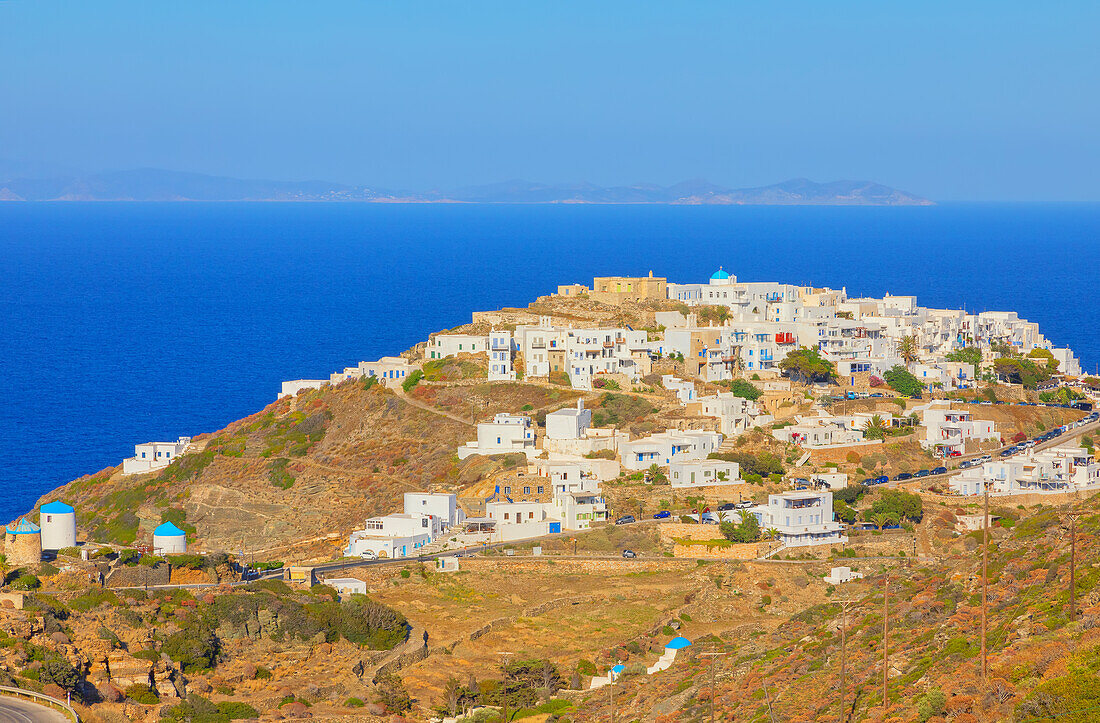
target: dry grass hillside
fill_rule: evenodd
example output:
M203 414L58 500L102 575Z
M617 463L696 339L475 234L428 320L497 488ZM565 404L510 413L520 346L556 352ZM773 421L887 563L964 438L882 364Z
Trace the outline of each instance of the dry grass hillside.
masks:
M89 540L128 544L146 539L168 510L183 511L186 526L195 528L199 545L208 549L268 549L332 533L345 535L367 516L397 509L404 490L457 485L463 469L454 458L455 446L471 438L471 426L409 404L395 393L355 381L278 401L260 412L197 440L203 451L186 455L159 473L123 477L117 467L75 481L44 496L43 500L61 497L78 507L78 523Z

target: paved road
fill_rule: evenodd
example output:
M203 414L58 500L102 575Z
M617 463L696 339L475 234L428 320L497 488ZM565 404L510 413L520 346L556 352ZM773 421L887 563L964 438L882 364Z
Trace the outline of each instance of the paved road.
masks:
M0 698L0 723L68 723L69 719L66 715L50 708L16 698L4 696Z

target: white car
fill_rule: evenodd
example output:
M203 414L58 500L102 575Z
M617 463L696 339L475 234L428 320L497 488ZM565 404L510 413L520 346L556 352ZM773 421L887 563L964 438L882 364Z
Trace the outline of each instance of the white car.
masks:
M368 560L376 560L378 556L374 551L370 550L364 550L360 555L361 559Z

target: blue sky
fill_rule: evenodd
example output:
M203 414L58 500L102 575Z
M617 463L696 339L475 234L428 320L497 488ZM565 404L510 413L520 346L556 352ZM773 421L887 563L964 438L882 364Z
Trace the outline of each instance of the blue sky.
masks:
M249 2L0 1L0 158L84 170L157 167L248 177L333 180L389 188L443 188L515 178L612 184L705 178L729 186L763 185L793 177L871 179L941 200L1100 200L1100 2L1029 2L586 2L513 0L509 2Z

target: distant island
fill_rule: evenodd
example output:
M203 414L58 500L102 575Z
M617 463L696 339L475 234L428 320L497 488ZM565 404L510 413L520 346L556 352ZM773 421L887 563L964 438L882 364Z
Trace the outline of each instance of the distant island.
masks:
M702 180L687 181L669 186L642 184L623 186L600 186L588 183L568 184L546 184L517 180L450 190L398 191L320 181L279 181L237 178L155 169L145 169L35 178L7 172L0 166L0 201L138 201L149 202L194 201L429 203L590 204L761 205L823 205L898 206L933 205L931 200L874 182L845 180L820 183L801 178L761 187L731 189Z

